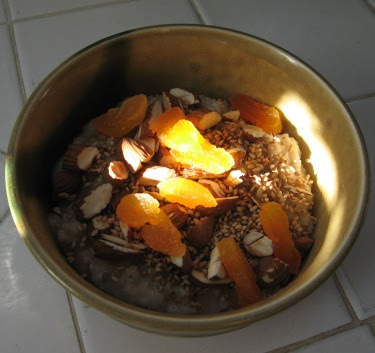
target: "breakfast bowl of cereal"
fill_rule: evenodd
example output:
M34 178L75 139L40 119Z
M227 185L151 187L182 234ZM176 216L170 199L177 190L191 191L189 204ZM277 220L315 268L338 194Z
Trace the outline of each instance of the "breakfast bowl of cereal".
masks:
M369 185L368 160L361 133L349 109L333 88L314 70L290 53L257 37L221 28L191 25L170 25L137 29L106 38L74 54L46 77L29 98L13 130L6 163L6 187L11 210L17 229L32 253L49 274L71 294L115 319L142 330L168 335L189 336L213 335L237 329L285 309L309 294L327 279L346 256L357 236L366 210Z

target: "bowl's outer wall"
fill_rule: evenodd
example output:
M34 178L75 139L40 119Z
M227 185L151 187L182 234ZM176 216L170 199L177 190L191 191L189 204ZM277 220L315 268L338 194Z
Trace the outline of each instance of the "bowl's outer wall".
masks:
M56 69L38 88L29 99L13 131L7 162L7 190L13 215L19 231L35 256L52 276L76 296L113 317L136 327L159 333L182 335L207 335L232 330L281 310L308 294L329 276L348 251L356 236L365 207L368 172L361 138L349 112L335 93L318 75L296 59L285 52L258 39L246 35L214 28L191 26L172 26L151 28L122 34L111 38L80 52ZM326 197L319 183L323 176L317 175L317 205L315 212L319 220L315 233L316 245L301 273L291 284L276 295L250 308L211 316L176 316L146 311L124 304L94 288L79 277L66 263L55 244L47 223L47 216L50 191L50 181L53 165L63 152L64 148L79 131L80 127L91 118L105 111L128 95L135 93L157 93L174 87L179 87L210 96L227 98L239 91L275 106L291 92L309 107L308 119L316 121L316 132L329 153L334 156L334 164L327 169L340 177L334 186L335 201ZM304 159L311 152L304 142L304 135L298 137L303 147Z

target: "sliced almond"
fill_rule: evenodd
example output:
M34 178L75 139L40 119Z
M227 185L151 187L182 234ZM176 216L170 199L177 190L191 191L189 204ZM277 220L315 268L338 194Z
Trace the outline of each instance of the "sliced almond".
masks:
M226 276L226 272L224 267L220 259L219 249L215 246L210 255L210 261L209 261L207 277L210 280L217 280L224 279Z
M57 195L61 193L66 193L71 194L77 192L80 187L82 183L82 177L80 173L73 172L67 171L60 171L55 174L53 182L53 186L54 194Z
M243 182L242 177L246 174L240 170L231 170L226 179L227 184L233 187L234 187L242 183Z
M250 254L260 257L271 256L273 253L273 243L271 239L265 235L254 231L251 231L251 232L244 236L243 241L244 246Z
M141 169L143 163L150 161L154 154L152 149L147 146L146 144L139 140L135 140L130 138L124 138L120 143L120 149L122 156L126 163L130 171L130 172L134 173Z
M140 185L149 186L156 186L159 182L173 178L177 175L176 174L175 170L167 167L159 166L151 166L143 169L139 172L139 176L138 181Z
M170 90L170 94L180 99L183 103L184 104L188 105L192 105L199 104L201 100L200 100L199 96L195 94L179 88L174 88Z
M185 207L182 206L176 203L170 203L161 207L161 208L168 216L174 225L179 229L183 227L186 223L189 217L189 215Z
M111 260L118 260L134 255L138 255L142 254L142 251L136 249L130 248L115 244L110 241L102 239L97 239L99 240L94 240L91 247L93 251L95 256L106 259Z
M195 211L199 212L201 216L219 216L226 213L226 212L230 210L235 206L239 199L238 195L232 197L220 198L216 198L216 200L218 204L216 207L207 207L209 208L200 205L196 207Z
M224 117L227 121L228 120L235 122L239 122L238 121L240 117L240 111L238 110L233 110L235 111L230 111L223 113L223 119Z
M105 180L115 185L119 185L123 184L128 177L129 173L128 169L124 163L120 161L111 161L107 166L105 170L104 177Z
M155 102L151 104L148 108L146 115L146 117L142 123L139 127L136 136L135 134L135 139L142 139L148 137L153 137L155 134L155 127L156 123L159 118L159 117L163 112L162 105L160 101L155 101Z
M208 189L215 198L221 198L225 197L225 192L220 188L219 184L211 180L203 179L199 179L198 182L199 183Z
M254 125L247 124L243 124L242 127L243 135L248 138L252 140L255 140L260 138L264 136L265 135L265 131L259 127L258 127Z
M81 212L84 219L90 219L94 216L98 214L107 206L110 201L112 196L113 186L109 183L105 183L92 190L83 200L83 201L78 209Z
M238 148L232 148L227 150L227 152L231 154L234 160L234 167L239 167L246 156L246 151L245 149L241 147L236 147Z
M121 229L124 239L128 241L131 241L132 237L132 228L130 226L125 223L121 221L119 221L119 225Z
M188 249L186 249L185 254L180 256L172 256L171 258L171 262L181 269L182 271L186 273L190 273L191 272L193 267L192 264L192 260L189 252Z
M209 280L206 276L204 272L200 271L193 270L191 273L193 279L199 284L209 286L215 286L228 284L232 282L232 280L228 278L226 278L218 280Z
M138 140L139 141L146 145L155 153L158 151L159 147L159 141L156 139L152 137L146 137Z
M303 255L309 251L313 245L314 243L314 239L311 238L306 236L301 236L299 237L294 239L294 243L298 251Z
M176 160L172 156L167 148L161 147L161 149L160 147L156 156L156 162L158 165L168 167L173 168L173 166L177 164Z
M68 170L77 171L85 171L89 169L94 159L99 153L98 147L87 146L79 144L72 144L69 148L65 154L63 162L63 168Z
M179 107L183 112L184 110L182 104L179 98L169 93L170 92L163 91L163 100L164 110L167 110L174 107Z
M188 231L185 238L189 245L193 246L197 249L203 248L211 239L213 235L214 227L214 220L215 220L213 216L208 216L210 217L203 218L197 223L192 226Z
M180 171L181 176L190 179L199 179L203 178L207 179L214 178L225 178L227 175L227 173L215 174L203 171L204 170L195 169L185 168L181 170Z
M208 129L219 123L221 120L221 116L216 112L212 110L209 110L201 108L191 112L187 117L187 120L191 121L197 129L204 130Z
M256 267L257 282L260 286L265 287L274 287L287 281L290 275L290 266L277 258L270 256L266 257L262 257L259 261L257 268Z

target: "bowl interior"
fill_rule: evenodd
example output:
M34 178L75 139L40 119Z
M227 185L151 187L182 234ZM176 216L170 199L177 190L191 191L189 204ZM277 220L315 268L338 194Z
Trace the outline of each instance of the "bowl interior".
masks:
M247 35L218 28L194 26L166 26L131 31L109 38L81 51L61 65L45 79L29 99L14 129L7 159L6 177L8 197L18 230L35 256L51 275L67 289L89 304L130 325L154 332L181 335L206 335L232 330L281 310L308 294L332 273L351 247L360 226L366 204L368 184L367 158L360 133L348 109L331 87L315 72L292 55L264 41ZM180 87L213 97L227 98L235 93L242 92L278 108L285 114L287 128L298 140L302 148L303 158L315 180L314 189L316 199L314 212L319 221L314 232L316 243L301 272L293 282L274 296L249 308L221 314L189 317L156 313L133 307L112 298L87 283L68 266L56 246L46 221L49 203L51 173L53 165L81 126L91 118L105 111L125 97L134 93L157 93L175 87Z

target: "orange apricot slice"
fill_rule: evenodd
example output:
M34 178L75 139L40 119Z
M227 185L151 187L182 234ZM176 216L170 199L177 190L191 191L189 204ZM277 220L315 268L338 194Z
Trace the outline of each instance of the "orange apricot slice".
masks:
M164 142L166 146L177 151L186 152L197 152L202 150L202 145L205 141L205 139L196 128L193 123L185 119L182 119L177 122L174 125L164 136Z
M159 206L159 202L149 194L141 193L135 193L126 195L122 198L116 209L116 214L119 219L124 223L132 227L140 227L148 223L155 224L159 222L159 215L160 211Z
M125 135L142 122L146 116L147 106L147 97L142 94L133 96L124 100L120 107L110 109L104 114L92 120L91 122L97 131L107 136L118 137Z
M255 273L242 250L236 242L233 237L227 237L219 241L216 245L219 249L220 259L228 276L234 281L237 294L241 305L244 306L253 304L263 299L262 293L257 284L257 278Z
M193 209L199 205L206 207L214 207L218 205L216 200L209 190L200 184L194 181L180 177L176 178L170 179L163 181L158 184L159 191L161 196L165 197L167 201L174 203L174 202L179 203L189 208Z
M235 94L230 100L233 109L239 110L241 115L244 119L261 128L268 133L272 133L277 134L282 131L282 125L281 118L279 112L275 108L259 102L244 94Z
M298 274L301 261L301 256L295 246L289 226L288 216L282 208L281 205L275 202L266 202L261 207L259 214L262 226L266 234L274 243L274 256L281 260L290 266L292 274Z
M171 149L170 153L175 160L180 163L189 165L194 168L203 170L209 173L220 174L225 172L233 167L235 163L233 157L230 153L226 151L222 148L218 148L214 145L210 144L209 142L205 142L202 146L202 151L196 152L182 152Z
M187 118L185 116L185 115L181 109L177 107L175 107L165 111L165 112L160 115L156 123L155 124L155 131L158 137L161 144L165 146L165 139L168 134L179 120Z
M182 236L178 229L174 226L169 217L165 213L162 209L158 215L158 224L153 224L145 225L142 229L140 234L143 238L148 246L154 250L161 252L167 255L174 256L181 256L185 254L186 250L186 245L181 241Z

